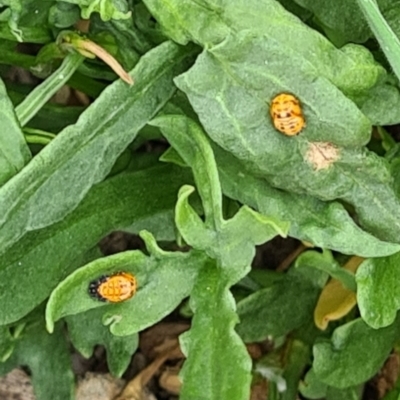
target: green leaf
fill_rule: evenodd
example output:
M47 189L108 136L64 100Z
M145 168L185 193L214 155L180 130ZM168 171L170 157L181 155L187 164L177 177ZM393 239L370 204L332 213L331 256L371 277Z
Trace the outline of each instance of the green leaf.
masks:
M137 278L138 290L134 297L128 301L116 304L106 310L103 320L106 324L111 324L111 332L116 335L121 336L131 335L152 325L174 310L184 298L188 296L192 289L198 270L204 262L204 256L198 253L168 253L160 250L151 235L145 232L142 236L146 242L147 248L151 255L147 257L141 251L128 251L94 261L79 269L62 281L52 293L47 304L46 313L46 321L49 332L53 330L54 322L65 316L77 314L89 310L107 305L106 304L90 297L88 291L89 283L103 275L107 275L119 271L130 272Z
M52 40L51 30L48 24L48 15L50 7L54 4L56 0L43 1L31 0L2 0L0 6L7 6L0 11L0 38L22 42L37 43L45 43Z
M30 324L23 332L20 338L16 342L14 351L11 357L4 363L0 365L0 374L2 375L19 366L28 366L32 374L32 381L36 398L42 400L52 400L56 399L73 400L75 391L74 378L71 367L70 353L62 324L58 325L53 335L48 334L45 329L42 318Z
M378 5L375 0L356 0L365 17L369 25L380 45L398 79L400 79L400 41L389 25L380 11Z
M243 73L237 81L239 86L245 78L252 80L251 89L256 88L259 95L268 90L267 87L261 89L260 84L267 85L264 75L274 78L270 71L280 67L279 80L275 82L274 93L279 92L277 84L287 84L282 89L296 92L299 85L310 89L305 81L312 80L312 93L305 94L308 104L314 103L312 109L317 114L320 107L329 107L334 100L327 96L318 100L313 94L321 91L324 84L323 79L313 81L311 77L314 73L329 80L346 93L355 93L367 90L375 84L385 73L384 69L376 63L370 53L363 46L349 45L339 50L318 32L311 29L290 13L274 0L237 0L233 2L204 0L201 5L193 0L144 0L145 4L161 25L165 33L176 42L186 44L190 39L208 49L226 47L225 41L236 42L238 51L230 50L235 61L238 53L243 53L242 46L247 47L249 43L241 44L241 38L252 35L265 42L266 52L261 52L258 56L264 68L261 74L249 65L247 70L237 64L230 72L237 68ZM244 54L255 53L250 48L244 51ZM208 80L218 81L218 77L209 76ZM243 108L237 106L237 110L248 110L248 106ZM296 65L296 74L293 73L293 65ZM326 126L325 118L320 124ZM350 104L347 103L348 110L350 115ZM244 90L244 95L249 94L248 90ZM265 9L269 12L259 12ZM309 71L303 76L305 70ZM320 117L315 115L316 120Z
M141 171L122 174L93 187L79 206L62 221L49 227L27 234L6 252L2 256L0 266L1 279L0 284L0 325L7 324L18 320L49 296L56 285L77 267L84 264L71 265L71 261L97 244L99 240L112 231L121 229L136 233L141 229L152 229L159 240L170 240L174 238L174 220L173 211L179 187L185 182L191 182L189 171L166 165L161 165Z
M382 239L400 242L400 221L396 214L400 204L393 191L391 178L386 161L363 148L359 149L351 148L365 144L370 134L370 125L353 103L328 81L314 75L309 68L309 61L294 62L300 75L291 75L289 66L282 65L282 59L286 60L281 44L266 37L251 37L247 31L242 36L229 38L221 44L203 52L192 69L176 79L177 85L186 92L206 131L217 144L240 159L254 175L262 176L274 186L285 190L314 196L322 200L342 199L355 207L361 225ZM286 137L275 130L268 116L266 104L271 101L273 94L287 90L297 94L302 102L307 121L307 128L297 137ZM332 160L326 164L315 161L323 155L322 160ZM304 68L304 79L300 79L302 64ZM275 56L270 61L268 57L272 52ZM268 70L264 67L268 58ZM309 88L315 88L318 96Z
M305 376L304 382L301 382L299 389L302 395L308 399L319 399L324 398L327 400L360 400L362 393L362 387L358 386L341 389L329 386L320 381L315 374L315 372L312 368Z
M282 174L288 174L288 169L301 161L304 166L300 169L305 170L307 165L299 153L299 142L301 138L316 141L328 141L340 146L353 147L365 144L369 139L371 127L369 122L353 103L327 79L303 56L294 52L288 58L288 50L278 39L245 31L241 34L228 36L222 43L206 50L200 55L194 67L176 79L177 86L187 94L204 127L214 141L241 159L247 159L262 170L268 167L283 168ZM275 130L268 114L268 108L272 98L278 93L287 91L293 93L300 99L306 119L307 127L298 138L290 139ZM291 65L296 65L296 74L292 73ZM214 112L209 112L210 106Z
M57 28L62 29L66 29L72 27L76 23L77 23L80 17L79 7L75 5L67 3L66 1L58 1L49 9L49 24Z
M228 289L230 284L226 279L226 274L216 266L214 262L208 261L200 271L191 296L190 305L195 314L190 331L180 336L182 348L187 357L182 372L183 387L180 396L182 400L206 399L213 400L227 399L234 400L247 400L249 396L249 389L251 378L251 360L244 345L234 330L237 319L234 300Z
M255 245L261 244L271 239L278 234L285 236L290 224L261 215L246 206L242 207L234 217L225 221L222 216L222 195L217 168L212 149L204 133L196 123L185 116L177 115L170 115L156 118L151 124L160 127L163 134L179 153L186 163L192 167L194 176L203 204L205 216L205 222L203 222L190 205L188 198L195 188L184 186L180 191L176 208L176 224L185 241L195 248L204 251L210 258L218 260L221 267L229 269L232 285L244 276L255 254Z
M367 257L376 257L389 255L400 251L400 245L381 241L358 227L341 204L336 202L324 202L310 196L285 192L271 187L265 180L252 176L237 159L227 152L218 147L214 147L224 194L256 209L264 215L291 222L288 235L313 244L318 247L332 249L345 254Z
M333 334L331 340L322 340L314 345L313 350L314 359L313 368L316 375L321 381L331 386L338 388L345 388L365 382L375 374L383 364L392 349L397 334L398 326L398 322L386 328L378 329L374 329L370 327L361 319L356 319L336 329Z
M352 96L352 98L363 113L366 115L373 125L392 125L400 123L400 95L399 88L390 82L382 82L369 90L369 91L358 96Z
M316 375L314 369L310 369L305 376L304 381L299 384L299 390L302 395L308 399L318 399L325 398L327 393L327 385L319 380Z
M397 312L400 308L400 271L399 267L400 259L400 252L391 256L379 258L372 258L364 261L359 268L356 274L357 286L357 300L361 315L366 323L375 329L385 327L392 324L395 321Z
M203 204L205 217L205 228L210 229L217 230L222 221L222 196L217 167L212 149L202 129L194 121L183 115L169 115L158 117L150 122L151 125L159 127L164 135L185 161L192 168L196 184ZM187 189L185 189L184 198L188 197Z
M328 250L323 250L322 256L318 253L311 251L304 252L299 258L301 259L301 263L311 266L327 273L333 278L339 281L348 289L356 293L357 287L355 277L353 273L346 269L341 267L339 263L333 258L332 253ZM315 257L319 258L317 262L315 261Z
M131 358L138 346L138 334L134 334L122 337L115 336L110 333L109 328L102 324L102 316L104 313L104 308L98 308L79 314L67 317L68 329L69 336L74 346L85 358L89 358L93 353L95 345L102 345L106 348L107 354L107 363L111 373L114 376L121 377L131 362ZM112 306L107 306L110 310Z
M81 9L81 17L88 20L93 12L97 12L100 14L102 21L107 21L111 19L126 19L130 18L131 14L128 10L128 6L126 0L61 0L68 3L77 4Z
M12 180L0 189L0 255L25 233L39 229L59 221L76 207L91 187L103 179L107 175L117 158L147 122L165 104L175 91L172 78L187 67L192 55L192 49L179 47L171 42L167 42L144 55L132 72L137 83L131 87L120 81L114 83L104 90L98 99L82 113L77 123L65 129L47 146Z
M15 346L15 339L12 335L10 331L10 328L5 326L1 326L0 329L0 362L4 362L8 360L12 354Z
M373 35L360 11L356 0L337 0L333 3L325 2L316 2L312 0L295 0L297 4L309 10L313 13L329 38L339 47L348 42L359 43L363 43Z
M289 270L280 280L276 280L271 286L257 291L238 303L238 312L240 320L237 330L239 334L245 342L261 341L271 336L275 338L285 335L309 321L316 303L319 294L327 279L327 274L314 268L322 263L326 263L326 256L316 252L308 252L309 254L300 256L296 263L296 267Z
M302 376L305 368L309 362L310 354L310 350L309 346L299 340L294 340L290 342L286 361L285 370L282 377L286 380L287 388L281 395L281 400L291 400L298 397L298 388L300 379Z
M30 55L19 53L16 51L17 43L13 41L9 40L5 40L3 39L0 44L0 64L19 66L23 68L28 69L32 67L35 63L35 57ZM1 31L1 21L0 23L0 33ZM11 82L5 82L8 84ZM1 14L0 17L1 20Z
M26 143L17 119L11 102L7 95L5 87L2 81L0 79L0 117L2 133L0 136L0 186L7 181L25 166L31 158L30 151Z

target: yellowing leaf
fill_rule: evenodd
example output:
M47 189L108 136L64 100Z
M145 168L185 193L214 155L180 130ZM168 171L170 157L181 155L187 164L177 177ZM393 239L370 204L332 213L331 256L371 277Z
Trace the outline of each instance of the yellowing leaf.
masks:
M331 279L322 291L317 303L317 305L314 311L314 320L317 327L322 330L326 329L330 321L339 319L346 315L357 303L356 293L350 290L343 285L342 282L336 279ZM343 268L353 273L355 273L360 264L364 259L355 255L347 262Z

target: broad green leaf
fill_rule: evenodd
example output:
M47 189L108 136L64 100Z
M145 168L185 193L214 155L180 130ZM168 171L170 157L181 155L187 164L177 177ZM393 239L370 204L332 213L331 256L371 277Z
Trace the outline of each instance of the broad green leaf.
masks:
M323 36L308 27L286 10L276 0L219 0L215 1L205 0L201 4L193 0L145 0L144 2L161 25L168 36L179 43L184 44L191 40L209 49L214 45L218 46L231 35L231 41L240 40L236 43L240 47L241 32L247 31L267 42L268 52L260 56L266 71L274 66L276 58L281 69L280 73L281 81L283 75L291 75L293 81L301 82L303 78L309 79L313 71L331 81L347 94L366 90L373 86L385 72L373 59L371 55L362 46L349 45L339 50ZM309 70L306 78L299 71L306 62ZM313 82L313 92L322 86L323 82ZM264 75L257 72L258 79L254 77L255 70L250 78L256 82ZM288 85L283 89L293 91L298 87ZM324 100L330 105L334 100L327 96ZM309 93L308 102L316 99ZM250 73L241 68L243 75ZM240 50L231 54L235 57ZM293 65L297 66L293 74ZM276 93L279 87L274 87ZM314 111L319 108L312 107Z
M50 335L46 330L42 319L30 324L23 332L20 338L15 343L15 348L11 357L3 364L0 363L0 374L2 375L19 366L27 366L32 374L32 381L36 398L42 400L52 400L57 399L70 400L74 400L74 378L71 367L70 353L62 324L58 325L53 335Z
M1 123L0 146L0 186L3 184L20 171L31 158L30 151L26 143L11 102L8 96L3 82L0 79L0 119Z
M183 384L180 396L181 400L198 400L202 399L213 400L229 399L234 400L247 400L249 396L249 388L251 380L251 360L243 343L234 330L237 319L234 300L228 289L230 284L226 279L226 274L213 261L209 260L199 273L190 300L191 307L195 314L192 323L192 329L180 336L182 348L187 358L181 373Z
M327 393L327 385L319 380L316 375L314 370L312 369L306 373L304 380L300 383L299 388L300 393L307 399L318 399L325 398Z
M137 172L122 174L93 187L79 206L62 221L49 227L27 234L6 252L2 256L0 264L0 273L2 278L0 282L0 325L7 324L18 320L49 296L54 287L73 270L70 265L73 258L82 254L96 245L98 241L113 230L126 230L136 233L142 228L152 229L159 240L170 240L174 238L173 234L174 220L173 211L179 187L185 182L191 182L189 171L166 165L163 165Z
M122 337L115 336L110 333L109 328L103 325L102 320L102 316L104 313L104 308L98 308L79 314L67 317L68 329L69 336L74 346L85 358L89 358L93 353L95 345L102 345L106 348L107 354L107 363L112 375L119 377L123 374L131 362L131 358L138 346L138 335L134 334ZM110 310L113 306L107 306Z
M186 92L203 125L213 141L243 162L253 174L261 176L274 186L289 191L313 196L325 201L340 199L353 205L361 225L381 239L400 242L400 221L398 213L400 202L393 192L392 180L386 161L363 148L355 148L367 143L371 126L355 105L327 80L311 71L309 62L299 57L295 63L292 58L284 57L282 44L266 36L253 37L247 32L241 35L231 36L222 43L203 52L196 62L195 66L175 80L179 88ZM297 137L286 137L275 130L268 115L267 106L274 94L288 90L295 93L302 101L308 127ZM292 74L290 67L285 65L282 60L296 66L296 74ZM268 59L268 68L264 65Z
M352 98L363 113L366 115L373 125L392 125L400 123L400 95L399 88L389 82L383 82L370 89L367 93L363 93L358 96L352 96Z
M69 3L76 4L81 8L81 15L83 19L89 19L93 12L97 12L101 15L102 20L107 21L111 19L126 19L130 18L131 14L128 10L128 3L124 0L56 0Z
M261 341L270 336L277 338L285 335L309 321L316 303L319 294L327 279L327 274L316 269L314 266L326 262L326 256L316 252L310 252L307 256L301 255L296 262L296 267L289 270L280 280L276 280L271 286L256 292L238 303L238 312L240 320L237 330L239 334L245 342Z
M313 368L316 375L321 381L331 386L338 388L345 388L365 382L375 374L383 364L390 352L392 348L397 335L398 326L398 322L386 328L378 329L374 329L370 327L361 319L356 319L336 329L333 334L331 340L322 340L314 345L313 350L314 359Z
M16 176L0 189L0 255L25 233L48 226L62 219L76 207L93 185L104 179L119 155L135 137L137 133L171 97L175 90L172 78L186 68L192 56L192 49L179 47L171 42L166 42L145 55L132 72L137 84L130 86L120 81L110 85L91 106L84 111L75 125L67 127L47 146Z
M361 13L356 0L337 0L334 2L316 2L312 0L295 0L297 4L311 11L315 16L329 38L339 46L348 42L359 43L363 43L372 37L372 33Z
M395 321L397 312L400 308L400 288L399 284L400 280L400 252L391 256L379 258L372 258L364 261L358 270L356 276L358 290L357 291L357 299L361 315L366 323L375 329L385 327L392 324Z
M73 4L70 4L65 1L58 1L49 9L49 24L57 28L62 29L66 29L72 27L76 23L77 23L80 17L80 12L79 7Z
M306 171L310 166L304 161L301 149L301 141L328 141L338 146L355 147L365 144L369 139L371 127L369 121L347 97L300 54L293 52L288 57L288 50L277 38L245 31L239 34L228 36L222 43L203 51L192 68L176 80L177 86L187 94L204 127L214 141L241 159L247 159L254 165L259 167L260 172L272 167L281 169L280 174L288 174L291 166L299 164L297 168ZM300 99L306 120L307 126L298 138L288 138L274 129L268 111L272 98L278 93L288 91L293 93ZM292 73L292 65L296 65L296 74ZM213 113L209 112L211 106Z
M291 222L288 235L313 244L318 247L332 249L342 253L351 255L355 254L364 257L376 257L389 255L400 251L400 245L381 241L358 227L341 204L336 202L324 202L310 196L284 192L270 186L265 180L255 177L249 173L237 159L227 152L217 147L214 147L224 194L247 205L256 209L263 214L272 216L275 218Z
M154 324L174 310L184 298L188 296L192 289L198 270L204 262L204 256L198 253L165 252L158 248L152 236L147 233L143 233L150 256L145 255L139 251L128 251L94 261L79 269L62 281L51 294L46 310L46 323L50 333L54 328L54 322L65 316L81 313L95 308L107 306L103 320L106 324L111 324L111 332L116 335L121 336L131 335ZM131 272L137 278L138 290L132 299L109 307L105 303L91 297L88 292L89 283L103 275L120 271Z
M314 370L312 368L306 375L304 381L300 384L299 388L300 392L305 398L310 399L319 399L324 398L327 400L360 400L362 395L362 387L358 386L341 389L329 386L320 381L315 374Z

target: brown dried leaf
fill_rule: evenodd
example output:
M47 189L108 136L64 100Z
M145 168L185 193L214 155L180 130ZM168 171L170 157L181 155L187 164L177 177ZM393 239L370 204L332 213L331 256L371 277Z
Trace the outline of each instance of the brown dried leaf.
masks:
M179 395L181 389L182 383L179 377L180 368L178 367L174 367L172 368L166 368L161 375L159 381L160 386L168 392L172 394Z
M161 354L148 366L144 369L133 379L129 382L123 391L121 395L114 400L150 400L149 397L151 395L145 387L149 381L155 374L160 368L163 364L171 355L176 354L178 345L177 340L171 341L172 345Z
M150 328L144 332L140 336L140 343L139 347L142 353L149 359L153 359L166 350L165 345L168 347L172 345L166 339L173 339L177 341L180 334L189 329L190 325L185 323L169 323L161 322Z
M109 374L101 374L97 373L87 372L84 378L78 382L76 394L76 400L87 400L91 399L102 400L111 400L120 393L124 385L124 381L113 377Z

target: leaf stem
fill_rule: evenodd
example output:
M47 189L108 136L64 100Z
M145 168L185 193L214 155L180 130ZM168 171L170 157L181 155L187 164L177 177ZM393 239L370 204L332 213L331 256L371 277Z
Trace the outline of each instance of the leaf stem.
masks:
M358 3L369 25L380 45L398 79L400 79L400 41L387 22L381 13L375 0L357 0Z
M21 126L25 126L37 113L50 98L65 84L77 69L84 59L84 57L79 54L74 53L66 56L61 65L56 71L43 82L33 90L29 94L22 103L17 106L15 110Z

